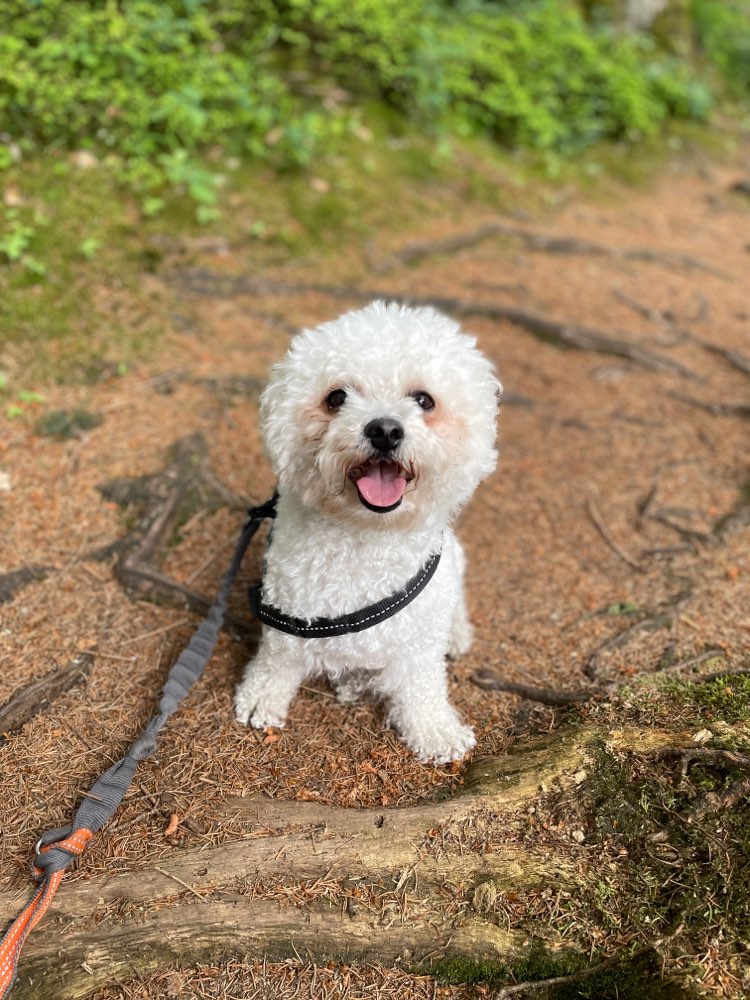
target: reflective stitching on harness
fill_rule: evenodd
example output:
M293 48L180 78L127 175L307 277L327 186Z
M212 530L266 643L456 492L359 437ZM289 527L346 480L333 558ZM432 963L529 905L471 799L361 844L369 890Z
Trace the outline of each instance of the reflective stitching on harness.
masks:
M335 619L317 618L307 625L291 616L287 616L272 606L263 603L259 596L256 611L256 615L259 620L289 634L298 635L316 632L320 638L339 633L347 634L368 628L393 615L404 603L408 603L426 584L436 568L442 552L433 554L414 579L408 584L406 589L390 596L390 603L383 605L379 602Z

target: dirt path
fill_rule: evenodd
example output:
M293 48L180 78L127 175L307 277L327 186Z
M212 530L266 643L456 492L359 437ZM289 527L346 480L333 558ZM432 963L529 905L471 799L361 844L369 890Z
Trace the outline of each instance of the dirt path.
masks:
M453 700L480 736L474 759L504 751L523 732L544 732L555 725L555 709L471 683L474 670L492 668L514 683L564 690L614 683L716 650L735 667L750 654L750 307L748 303L750 205L729 189L740 173L716 166L701 172L672 170L645 192L623 192L605 204L574 198L546 222L468 216L426 224L413 240L431 243L397 257L404 244L369 247L369 266L360 247L349 247L339 262L294 262L272 275L258 275L240 250L165 262L162 276L175 298L175 321L154 358L132 373L87 388L61 386L45 392L50 408L86 407L104 417L101 426L64 442L34 436L13 422L0 427L0 465L9 475L9 490L0 494L0 571L37 569L38 580L14 577L15 596L0 605L1 704L88 649L95 654L90 675L44 708L0 746L1 868L6 888L24 889L29 855L40 832L66 822L82 789L125 747L152 712L159 684L196 620L189 612L129 600L112 574L113 559L88 558L124 535L122 508L96 488L116 477L145 475L165 467L167 447L190 432L204 434L215 475L230 491L258 503L274 485L259 445L255 400L271 364L284 350L291 332L355 306L373 290L410 299L448 301L496 364L505 387L499 470L466 511L459 529L468 551L470 601L478 638L471 654L452 668ZM258 736L232 721L231 693L247 655L246 641L225 635L202 681L168 727L155 760L146 762L120 815L89 849L82 878L144 866L176 852L239 838L219 807L228 796L261 795L355 806L396 806L434 796L461 781L461 768L426 768L413 762L370 703L342 708L322 684L305 688L293 707L286 731ZM202 594L212 595L242 518L226 508L192 516L168 551L163 571ZM401 996L422 996L417 980L397 986ZM246 614L240 587L234 610ZM121 996L162 996L134 989Z

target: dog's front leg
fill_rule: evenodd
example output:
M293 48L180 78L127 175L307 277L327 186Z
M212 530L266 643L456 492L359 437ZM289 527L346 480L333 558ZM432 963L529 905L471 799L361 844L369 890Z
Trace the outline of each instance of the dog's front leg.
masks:
M444 763L461 758L476 742L472 728L462 724L454 708L449 702L444 654L442 650L431 655L418 655L410 660L393 664L385 669L381 678L383 690L389 703L385 721L394 727L406 744L420 760Z
M308 671L308 664L300 648L299 640L265 628L256 657L247 664L244 677L237 688L235 698L235 713L238 721L253 728L262 729L270 726L281 727L285 724L289 707Z

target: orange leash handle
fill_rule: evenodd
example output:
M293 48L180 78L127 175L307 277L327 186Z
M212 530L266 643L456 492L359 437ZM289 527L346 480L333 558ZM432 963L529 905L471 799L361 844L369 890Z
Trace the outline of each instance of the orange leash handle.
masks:
M45 873L36 892L21 913L11 925L0 943L0 1000L6 1000L15 981L19 955L27 936L45 915L63 878L65 869ZM77 830L64 840L40 848L41 853L56 847L71 855L71 862L81 855L93 835L92 831L82 828ZM41 873L39 868L34 871Z

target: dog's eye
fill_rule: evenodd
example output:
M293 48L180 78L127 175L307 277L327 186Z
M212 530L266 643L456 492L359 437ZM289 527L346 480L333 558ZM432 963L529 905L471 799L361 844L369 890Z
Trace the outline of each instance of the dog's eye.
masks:
M331 412L335 412L342 407L347 397L347 392L343 389L333 389L328 395L325 400L326 407Z
M411 393L411 396L424 411L429 412L435 408L435 402L432 396L422 390Z

